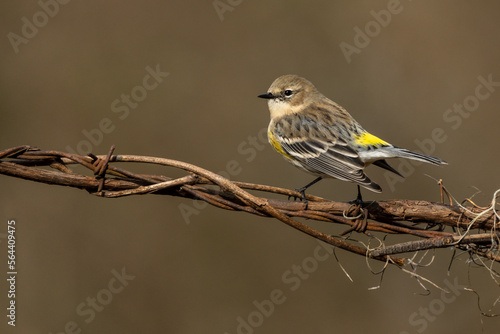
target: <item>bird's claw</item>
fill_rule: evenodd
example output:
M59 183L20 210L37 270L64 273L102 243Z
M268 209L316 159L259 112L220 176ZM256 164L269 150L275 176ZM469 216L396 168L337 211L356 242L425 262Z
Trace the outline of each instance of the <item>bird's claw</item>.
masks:
M300 188L294 189L294 191L300 193L300 197L296 195L290 195L288 196L288 200L290 200L290 198L293 198L295 202L295 200L300 199L300 201L305 203L305 208L307 211L308 205L308 201L306 197L305 192L306 188L304 187Z

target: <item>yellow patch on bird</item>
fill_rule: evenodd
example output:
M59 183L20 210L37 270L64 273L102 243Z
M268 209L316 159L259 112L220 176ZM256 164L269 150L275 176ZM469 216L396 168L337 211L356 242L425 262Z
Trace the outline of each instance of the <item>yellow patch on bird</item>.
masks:
M355 142L357 145L366 146L374 146L376 147L390 145L390 144L379 138L367 132L365 132L355 137Z
M276 139L273 134L272 131L269 131L268 134L268 138L270 143L276 151L285 156L286 157L291 158L291 156L285 153L280 144Z

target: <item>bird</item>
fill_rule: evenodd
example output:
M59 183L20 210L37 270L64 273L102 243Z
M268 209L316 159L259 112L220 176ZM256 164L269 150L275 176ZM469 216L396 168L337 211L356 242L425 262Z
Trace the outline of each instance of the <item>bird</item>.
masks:
M294 189L301 194L301 199L307 204L305 192L309 187L325 178L332 178L355 183L358 189L357 198L353 202L362 203L360 186L376 193L382 192L382 188L368 177L364 171L366 167L372 164L404 177L385 160L395 158L403 158L421 161L435 165L444 165L448 163L441 159L395 146L366 131L345 109L319 92L313 84L306 79L296 75L288 74L279 77L272 83L267 92L257 97L267 99L270 116L270 122L268 128L268 140L272 147L290 163L316 177L313 181L302 187Z

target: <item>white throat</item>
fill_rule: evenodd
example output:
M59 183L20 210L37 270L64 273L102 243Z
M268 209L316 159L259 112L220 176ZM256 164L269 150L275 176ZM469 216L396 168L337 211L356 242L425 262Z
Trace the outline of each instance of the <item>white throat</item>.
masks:
M290 105L290 103L282 101L276 99L272 99L268 101L268 105L271 117L272 118L279 118L288 114L294 113L300 110L300 106L294 106Z

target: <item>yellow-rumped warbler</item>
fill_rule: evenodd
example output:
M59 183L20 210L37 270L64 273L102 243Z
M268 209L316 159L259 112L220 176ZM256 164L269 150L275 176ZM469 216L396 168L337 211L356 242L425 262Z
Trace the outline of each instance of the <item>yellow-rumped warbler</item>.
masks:
M406 158L425 162L437 165L448 164L443 160L394 146L364 130L358 122L343 108L320 93L310 81L295 75L285 75L276 79L270 87L268 92L257 97L268 99L268 103L271 119L268 129L268 138L271 145L288 161L301 169L319 177L303 187L295 190L300 192L304 201L306 189L326 176L358 184L358 201L361 201L359 186L363 187L375 192L382 192L381 187L366 176L363 169L371 163L402 176L384 160L388 158Z

